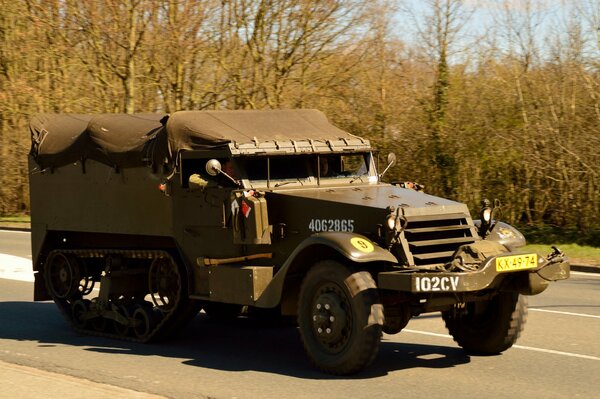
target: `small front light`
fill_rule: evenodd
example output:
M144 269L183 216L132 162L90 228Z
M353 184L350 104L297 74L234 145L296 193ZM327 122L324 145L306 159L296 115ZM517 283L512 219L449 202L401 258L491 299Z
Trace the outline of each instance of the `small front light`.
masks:
M387 226L390 230L394 230L394 229L396 225L396 217L393 213L392 215L389 215L387 219Z
M491 223L492 217L492 209L488 207L487 207L483 209L481 215L482 218L484 223L489 224Z

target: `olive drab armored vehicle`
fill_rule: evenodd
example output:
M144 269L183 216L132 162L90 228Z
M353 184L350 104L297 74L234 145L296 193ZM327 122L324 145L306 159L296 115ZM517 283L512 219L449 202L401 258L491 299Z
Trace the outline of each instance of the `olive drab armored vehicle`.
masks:
M374 360L383 333L398 334L413 316L440 311L451 335L468 353L499 354L514 344L526 320L526 296L542 293L551 281L569 278L569 260L557 249L545 256L519 250L526 241L517 229L494 219L494 207L485 202L479 220L473 220L466 205L395 184L383 183L369 141L330 125L323 113L315 110L276 110L268 111L182 111L171 114L102 115L40 114L31 121L30 183L35 300L53 300L76 331L144 342L167 336L203 309L213 318L235 318L242 309L272 309L267 313L297 317L301 340L311 361L322 371L346 375L360 370ZM381 170L394 165L392 155Z

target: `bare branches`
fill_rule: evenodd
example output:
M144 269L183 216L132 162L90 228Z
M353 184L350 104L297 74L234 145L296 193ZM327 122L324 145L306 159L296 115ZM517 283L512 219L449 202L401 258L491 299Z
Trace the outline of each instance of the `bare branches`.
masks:
M509 223L547 225L591 230L600 226L600 94L599 0L551 2L539 0L437 0L413 1L375 0L367 2L356 0L0 0L0 190L0 213L27 209L26 184L27 118L35 112L172 112L183 109L222 109L310 107L322 109L340 127L370 139L380 148L397 151L403 161L393 177L421 181L432 194L451 195L476 209L482 196L502 199ZM404 5L415 5L410 14L415 31L408 29L397 10Z

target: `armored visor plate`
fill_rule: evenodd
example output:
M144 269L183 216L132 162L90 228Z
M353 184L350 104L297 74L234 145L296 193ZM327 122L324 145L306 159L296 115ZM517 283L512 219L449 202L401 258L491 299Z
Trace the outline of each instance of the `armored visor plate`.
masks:
M537 254L533 253L534 254L525 254L499 257L495 259L496 271L499 272L513 271L520 270L533 269L538 267L538 261Z

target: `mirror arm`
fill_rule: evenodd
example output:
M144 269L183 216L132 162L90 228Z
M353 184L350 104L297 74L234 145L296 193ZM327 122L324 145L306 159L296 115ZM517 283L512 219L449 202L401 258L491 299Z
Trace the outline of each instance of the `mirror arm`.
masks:
M219 173L225 176L232 182L236 185L240 187L242 186L241 183L241 181L239 180L234 179L234 178L223 171L222 170L218 170L218 174Z

